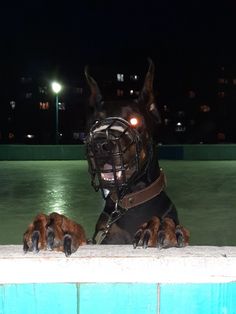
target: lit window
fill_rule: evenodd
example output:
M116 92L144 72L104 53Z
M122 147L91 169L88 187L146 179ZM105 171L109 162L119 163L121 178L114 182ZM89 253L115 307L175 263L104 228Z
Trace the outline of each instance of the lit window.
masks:
M192 99L196 97L196 93L192 90L188 91L188 96L191 100Z
M167 126L169 125L170 120L167 118L165 118L164 121L164 125Z
M14 133L13 132L9 132L8 136L9 140L13 140L15 137Z
M76 88L75 89L75 93L82 95L83 93L83 88L79 87L78 87Z
M168 112L169 110L168 105L164 105L163 108L164 112Z
M139 80L138 79L138 75L134 74L135 75L130 75L130 80L135 81Z
M32 93L31 92L27 92L25 95L26 100L27 99L30 99L32 97Z
M63 102L59 102L58 105L58 109L64 111L66 108L65 103Z
M182 133L186 131L186 129L185 124L184 126L182 122L177 122L175 127L175 131L179 133Z
M40 104L40 110L48 110L49 108L49 103L47 102L40 102L39 106Z
M121 97L122 96L124 95L124 91L121 89L117 89L117 96Z
M181 110L177 112L177 116L180 118L186 117L185 116L185 112Z
M35 137L34 134L27 134L25 137L28 139L33 139Z
M13 110L15 109L16 103L15 101L10 101L10 105Z
M228 84L228 80L224 78L218 78L218 83L221 84Z
M47 87L45 86L43 87L39 86L38 89L39 89L39 93L42 94L47 94Z
M225 133L223 132L219 132L218 131L217 136L218 141L225 141L226 137Z
M124 82L124 74L122 74L118 73L117 76L117 81Z
M30 82L32 82L32 78L30 77L21 77L20 80L22 84L32 83Z
M210 111L210 106L206 105L201 105L200 107L200 111L206 113Z
M218 94L219 99L220 98L224 98L225 96L225 92L223 91L219 91Z

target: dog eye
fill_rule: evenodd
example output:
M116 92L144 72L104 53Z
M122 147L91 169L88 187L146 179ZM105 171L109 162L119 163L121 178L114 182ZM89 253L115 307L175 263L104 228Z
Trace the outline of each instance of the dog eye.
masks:
M130 117L129 121L132 126L135 127L139 126L141 124L141 120L137 117L133 116L134 117Z

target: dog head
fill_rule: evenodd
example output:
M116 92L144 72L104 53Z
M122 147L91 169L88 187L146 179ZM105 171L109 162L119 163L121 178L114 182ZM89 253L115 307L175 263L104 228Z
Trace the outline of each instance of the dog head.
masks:
M122 197L129 186L145 173L152 156L153 134L158 123L160 123L160 117L155 103L153 89L154 69L155 71L154 63L149 58L149 68L145 78L143 87L140 93L139 98L135 101L105 101L95 80L89 74L87 68L84 72L91 91L89 103L90 114L88 118L89 128L88 134L86 140L86 149L89 166L89 171L92 178L92 184L96 190L101 189L104 193L104 190L115 191L118 199Z

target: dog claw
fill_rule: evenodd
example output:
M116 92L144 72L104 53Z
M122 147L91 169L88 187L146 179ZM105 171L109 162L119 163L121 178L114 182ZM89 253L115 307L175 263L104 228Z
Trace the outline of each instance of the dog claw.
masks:
M33 232L32 237L32 250L34 253L38 253L39 251L38 245L39 241L40 234L39 231L38 232L37 230Z
M158 233L157 240L157 248L162 248L164 247L165 235L164 231L162 230L161 229Z
M180 226L177 226L176 229L175 233L176 235L177 243L177 247L183 248L182 247L186 246L186 241L183 230L182 230Z
M133 248L136 249L140 242L142 233L142 230L139 230L135 233L133 243Z
M151 234L150 230L146 229L148 230L142 231L144 230L138 230L135 235L134 237L133 244L133 248L136 249L137 247L138 246L143 247L145 250L148 246L148 245Z
M148 246L148 244L151 234L149 230L146 230L143 236L143 241L142 246L145 250Z
M53 250L54 242L55 235L53 231L49 230L51 231L48 231L47 238L47 247L49 250Z
M29 245L28 247L27 242L25 239L23 245L23 250L25 254L29 251Z
M64 237L64 252L67 258L68 257L72 254L71 245L72 247L72 240L70 235L68 234L67 233Z

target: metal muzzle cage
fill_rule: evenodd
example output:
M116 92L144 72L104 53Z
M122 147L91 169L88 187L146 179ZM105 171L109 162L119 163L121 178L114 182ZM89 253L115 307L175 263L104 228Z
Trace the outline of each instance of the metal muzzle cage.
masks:
M122 198L122 191L124 191L132 180L140 171L141 164L140 161L140 154L141 142L139 132L128 122L122 118L112 117L99 121L95 122L86 138L86 153L89 166L89 172L91 176L91 181L92 185L97 192L100 188L105 198L104 190L115 191L118 198Z

